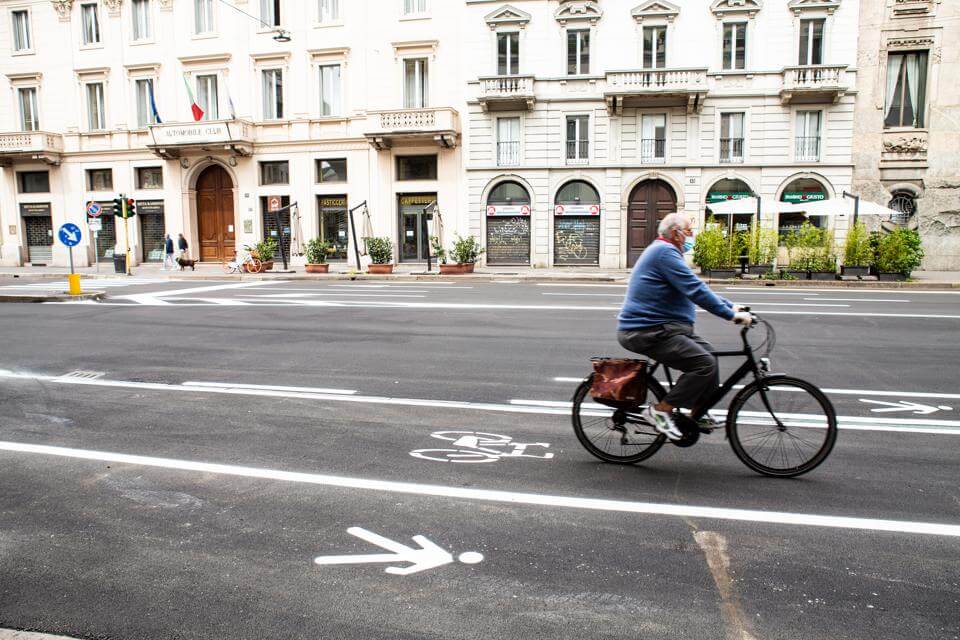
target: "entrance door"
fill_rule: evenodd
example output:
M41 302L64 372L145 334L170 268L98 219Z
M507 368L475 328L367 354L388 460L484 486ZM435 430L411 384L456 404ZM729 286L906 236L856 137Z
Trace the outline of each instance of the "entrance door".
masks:
M400 246L399 257L401 262L413 262L426 261L430 248L428 234L429 223L425 218L424 209L436 201L436 194L403 195L399 196L399 220Z
M28 260L31 264L44 266L52 264L53 228L51 216L30 216L24 218L28 250Z
M631 194L629 201L627 239L628 243L627 252L627 266L632 267L646 247L657 238L657 227L660 221L668 214L676 211L677 199L673 190L666 182L659 180L649 180L638 185Z
M199 177L197 183L197 211L200 242L200 261L217 261L232 260L235 254L234 208L233 197L233 184L228 172L217 164L205 169Z

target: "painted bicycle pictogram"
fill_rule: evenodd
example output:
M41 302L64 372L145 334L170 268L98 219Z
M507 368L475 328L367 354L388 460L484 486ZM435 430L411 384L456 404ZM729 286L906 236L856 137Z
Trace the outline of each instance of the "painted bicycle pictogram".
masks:
M441 431L432 433L431 437L451 443L452 448L422 449L411 451L410 455L416 458L433 461L473 464L495 462L503 458L516 458L551 459L555 454L548 452L539 454L527 453L527 449L536 447L543 449L550 447L550 443L522 443L514 441L511 436L491 433L468 431Z

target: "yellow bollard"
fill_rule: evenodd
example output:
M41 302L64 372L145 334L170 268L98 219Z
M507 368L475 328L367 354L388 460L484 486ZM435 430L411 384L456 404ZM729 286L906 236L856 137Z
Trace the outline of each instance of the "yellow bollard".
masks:
M71 295L81 295L80 274L68 274L68 286L69 284L68 293Z

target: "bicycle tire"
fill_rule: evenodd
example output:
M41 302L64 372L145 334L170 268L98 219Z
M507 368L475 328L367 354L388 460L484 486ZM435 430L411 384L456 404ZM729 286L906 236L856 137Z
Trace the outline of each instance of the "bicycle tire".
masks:
M787 376L757 380L748 385L734 398L728 411L727 428L731 446L739 459L752 470L771 477L789 478L808 473L824 462L834 447L837 436L837 419L832 403L818 387L804 380ZM808 434L822 432L822 442L811 441ZM821 410L817 413L799 413L797 408L807 411L816 410L816 406ZM760 394L761 386L767 393L767 401ZM783 388L786 393L776 394L778 387ZM776 405L795 410L777 410ZM794 452L798 453L796 463L792 462Z
M262 268L262 262L257 258L251 258L251 260L248 264L248 272L250 273L257 274L261 272Z
M223 262L222 266L226 274L230 274L234 273L237 269L232 263L228 262Z
M608 416L584 414L583 404L592 385L593 373L579 385L573 397L572 418L573 429L582 446L592 455L603 461L618 464L635 464L649 458L657 452L666 441L666 437L649 427L634 436L645 436L643 443L622 444L624 432L613 423L614 410L610 408ZM658 401L666 394L663 388L654 380L649 380L648 389ZM606 413L606 407L601 406L596 411ZM600 446L597 441L602 441L610 450ZM585 423L584 417L591 420Z

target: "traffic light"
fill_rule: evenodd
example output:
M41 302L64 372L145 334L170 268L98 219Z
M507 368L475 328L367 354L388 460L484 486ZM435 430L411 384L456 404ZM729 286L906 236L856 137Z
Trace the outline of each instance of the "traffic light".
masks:
M130 197L127 201L127 218L135 217L136 213L136 200Z
M123 217L123 202L122 197L113 199L113 206L112 204L113 215L117 217Z

